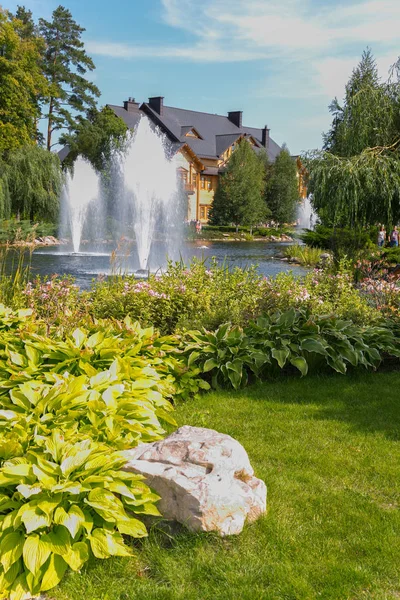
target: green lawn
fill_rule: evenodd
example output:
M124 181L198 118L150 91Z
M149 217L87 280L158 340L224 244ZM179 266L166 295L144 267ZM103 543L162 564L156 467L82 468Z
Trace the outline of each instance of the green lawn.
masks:
M231 435L240 441L247 450L257 475L266 481L268 489L268 514L238 536L222 539L210 534L196 535L183 531L169 535L158 526L153 528L148 540L136 545L136 558L92 562L82 574L70 574L51 597L60 600L267 600L357 599L392 600L400 597L400 373L387 373L282 380L233 393L223 392L205 395L200 401L188 403L177 410L178 423L214 428Z

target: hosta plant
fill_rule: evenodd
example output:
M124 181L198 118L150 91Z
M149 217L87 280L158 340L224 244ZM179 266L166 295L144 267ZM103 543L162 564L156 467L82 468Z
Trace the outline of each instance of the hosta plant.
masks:
M391 329L380 326L369 326L363 327L331 315L325 316L312 315L309 311L296 310L292 308L283 313L278 312L260 318L243 329L229 324L222 325L216 332L203 331L187 333L185 352L188 364L198 365L204 374L210 374L212 386L226 385L238 388L246 383L250 374L258 378L264 378L280 369L295 367L303 376L307 374L310 366L319 367L327 367L344 374L349 366L376 369L385 356L400 357L400 343Z
M78 572L91 555L103 559L113 556L126 556L132 553L124 541L123 534L136 538L147 535L145 526L135 515L147 514L159 515L155 503L158 499L143 482L141 476L125 472L121 469L125 462L123 454L89 438L79 441L78 437L65 440L62 430L54 429L49 436L35 435L24 442L25 455L5 460L1 465L0 472L0 598L17 600L49 590L58 584L68 567Z
M117 360L119 372L119 380L135 381L135 389L139 391L141 382L148 388L158 391L164 398L186 398L190 395L195 395L204 385L197 369L188 367L177 352L179 341L176 336L161 336L153 327L143 328L136 322L132 323L128 316L123 323L100 321L92 325L91 329L77 329L61 338L55 335L45 335L37 321L36 331L16 331L9 327L5 329L0 338L0 394L7 393L8 389L26 381L55 379L55 374L86 375L90 378L110 368Z

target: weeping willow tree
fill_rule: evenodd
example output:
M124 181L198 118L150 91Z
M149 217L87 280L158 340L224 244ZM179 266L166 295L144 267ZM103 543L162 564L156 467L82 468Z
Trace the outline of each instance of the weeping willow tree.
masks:
M309 190L312 195L312 203L322 222L329 225L360 227L381 223L391 224L400 222L400 157L399 152L400 140L391 146L385 147L367 148L357 155L349 157L343 157L327 152L316 152L307 156L306 162L309 173Z
M363 54L361 61L353 73L346 87L343 105L335 98L330 107L334 118L329 132L324 135L324 150L309 153L303 157L309 175L308 188L312 196L312 202L323 224L358 228L379 223L390 225L399 221L400 217L400 89L398 73L395 66L389 79L382 83L379 78L376 62L368 49Z
M54 221L58 218L59 206L59 199L63 181L63 177L58 156L38 146L26 146L9 153L7 161L3 166L2 175L0 179L0 218L9 218L10 213L24 219Z

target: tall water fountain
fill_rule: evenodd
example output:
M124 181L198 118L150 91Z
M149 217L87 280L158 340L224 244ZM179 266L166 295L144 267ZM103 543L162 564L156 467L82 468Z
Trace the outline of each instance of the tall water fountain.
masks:
M133 225L137 247L140 270L147 270L150 266L149 261L152 244L154 240L156 227L166 243L170 258L178 258L173 256L173 249L178 250L179 242L170 245L174 238L179 237L180 225L183 221L183 215L179 214L181 205L179 197L177 175L177 165L175 159L169 157L170 151L166 137L145 118L141 118L129 144L127 152L122 158L122 170L126 193L127 201L133 203Z
M313 210L309 196L302 200L298 207L297 214L297 219L298 227L302 229L313 229L315 225L316 218L316 214Z
M179 258L183 236L183 223L187 199L180 191L177 176L177 164L166 137L143 116L128 140L125 150L115 154L106 188L101 185L101 178L86 160L79 157L75 163L73 175L68 175L64 191L64 206L62 212L63 231L68 221L74 253L80 252L82 239L87 238L94 242L102 236L103 241L113 239L114 247L121 238L136 241L139 270L146 271L150 269L150 256L155 238L159 243L159 255L154 258L153 265L156 269L165 265L167 255L174 260Z
M89 162L80 157L75 162L72 174L67 174L66 181L63 192L63 197L65 200L65 210L62 211L62 229L65 229L65 219L69 224L74 254L80 251L83 230L90 205L100 198L99 176Z

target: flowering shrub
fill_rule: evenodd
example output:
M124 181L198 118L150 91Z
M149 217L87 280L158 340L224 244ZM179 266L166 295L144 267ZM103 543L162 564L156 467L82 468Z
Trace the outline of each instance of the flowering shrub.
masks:
M361 293L363 293L368 303L387 317L398 319L400 318L400 285L398 281L389 279L388 281L381 279L365 278L359 285Z
M151 276L147 281L139 281L131 277L117 278L107 283L96 284L90 295L90 313L97 318L112 317L121 320L127 315L144 323L152 324L163 332L169 333L187 327L206 326L212 328L229 319L236 324L255 316L260 309L264 284L255 267L247 270L237 268L229 271L227 267L218 267L215 262L209 266L199 261L194 261L189 269L180 263L170 263L166 272L160 277Z
M320 269L315 269L303 279L296 278L292 273L280 273L274 278L265 280L266 287L264 299L264 310L274 310L278 309L284 311L291 307L300 308L306 308L316 315L333 314L341 318L349 319L356 323L363 324L372 323L381 320L382 316L378 309L370 304L365 296L354 285L352 275L347 271L343 269L334 274Z
M355 273L355 279L358 283L358 288L362 296L368 304L385 317L391 318L395 320L400 320L400 275L399 271L391 266L385 254L377 253L375 255L371 255L369 259L358 260L354 265Z
M147 280L138 280L131 276L122 276L96 282L89 292L80 292L71 279L53 277L47 281L37 279L26 287L24 295L25 303L34 310L37 316L46 322L48 329L55 325L63 332L79 324L88 327L98 319L113 319L122 320L128 315L146 325L151 325L167 334L187 329L205 327L212 330L227 321L242 326L268 311L285 310L291 307L308 309L317 315L332 314L362 324L377 322L388 314L383 307L387 305L367 296L368 289L354 284L354 271L358 281L372 276L387 277L387 268L375 266L371 268L369 261L360 261L354 266L343 260L336 272L325 269L315 269L301 279L290 272L283 272L272 278L261 277L255 267L245 270L238 268L230 270L225 266L218 266L215 262L208 266L204 262L194 261L189 268L180 263L169 265L165 273L158 277L153 275Z
M50 278L45 280L39 276L35 278L33 282L28 282L23 292L25 299L25 304L30 308L34 310L38 317L43 319L49 328L53 325L62 325L67 328L73 326L82 319L85 313L85 309L84 296L80 295L79 288L74 283L73 277L65 277L61 278L54 274Z

